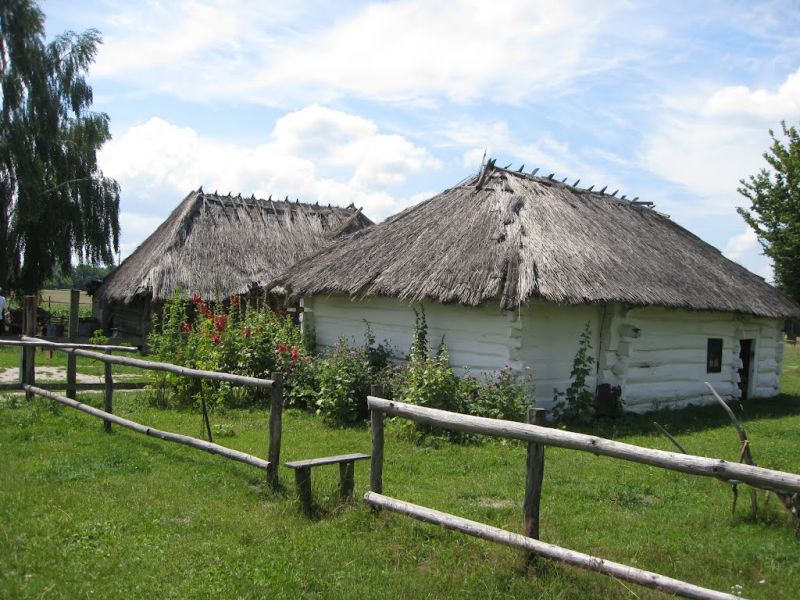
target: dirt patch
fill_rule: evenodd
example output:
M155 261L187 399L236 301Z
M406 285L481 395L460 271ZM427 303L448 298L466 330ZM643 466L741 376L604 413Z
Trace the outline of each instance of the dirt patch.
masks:
M62 382L66 381L66 369L62 367L43 366L45 367L35 367L35 376L37 381L44 382ZM10 368L0 369L0 383L13 383L19 381L19 368ZM103 383L105 378L101 375L90 375L77 372L76 377L78 383ZM127 376L124 374L115 374L113 379L118 380ZM126 375L129 377L137 375Z
M481 498L477 498L475 502L478 506L495 509L500 509L513 507L515 504L513 500L507 499L495 498L483 497Z

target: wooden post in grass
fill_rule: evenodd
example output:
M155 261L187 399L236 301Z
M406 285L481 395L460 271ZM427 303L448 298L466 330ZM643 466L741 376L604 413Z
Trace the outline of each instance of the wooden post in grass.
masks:
M36 296L29 295L24 297L23 306L24 331L26 335L31 336L35 335L36 331L37 301ZM23 350L23 357L22 380L24 384L31 385L35 385L35 359L36 347L25 347ZM32 400L34 396L31 392L26 392L26 400Z
M529 442L527 448L526 471L526 482L523 509L524 536L539 539L539 514L544 468L544 444ZM528 408L527 423L540 426L545 426L545 409L539 408Z
M372 444L370 474L370 491L381 494L382 492L382 478L384 447L384 415L382 411L373 409L371 412L371 430ZM377 397L382 398L385 393L383 386L373 385L371 388L371 395Z
M104 411L108 413L113 413L113 389L114 381L113 383L112 364L107 362L104 365L105 384L104 391ZM111 422L107 420L104 420L104 428L105 432L110 433L111 431ZM111 354L111 350L106 350L106 354Z
M267 468L267 480L269 485L273 488L279 487L279 479L278 468L280 457L282 426L283 384L283 376L281 372L272 372L271 377L273 382L270 390L271 394L269 422L269 428L268 457L269 465Z
M70 305L68 329L68 341L75 343L78 333L80 290L70 289ZM76 385L77 381L76 372L76 365L77 357L73 354L67 354L67 389L66 396L72 399L76 399Z

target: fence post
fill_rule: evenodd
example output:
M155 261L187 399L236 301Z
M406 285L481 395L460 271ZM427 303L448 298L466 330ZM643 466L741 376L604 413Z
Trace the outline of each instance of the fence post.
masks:
M27 336L34 336L36 331L37 303L37 297L32 295L28 295L24 297L23 305L24 307L24 331ZM23 383L30 385L35 385L35 362L36 346L26 346L23 350L23 360L22 377ZM26 392L26 399L30 401L34 395L30 392Z
M77 338L79 314L80 290L70 289L70 307L68 329L68 341L75 342ZM76 372L76 364L77 358L73 353L67 353L67 398L76 399L76 385L77 381Z
M544 444L534 443L529 443L527 448L525 493L523 507L524 536L539 539L539 512L544 470ZM530 407L527 414L527 423L544 427L546 410L541 408L534 408Z
M371 429L372 445L370 475L370 491L377 493L382 493L382 478L384 447L384 415L381 411L372 409L371 412ZM382 386L373 385L371 388L371 395L377 397L383 397L385 392Z
M104 411L113 414L113 381L112 364L105 361L104 366L105 381L104 398ZM111 433L111 422L107 420L104 420L104 432ZM106 354L110 355L112 350L106 350ZM67 356L75 356L71 354Z
M280 457L282 426L283 388L283 376L281 372L274 372L270 374L273 382L271 389L271 396L269 422L269 433L268 456L269 465L267 471L267 480L269 485L273 488L279 487L279 476L278 472Z

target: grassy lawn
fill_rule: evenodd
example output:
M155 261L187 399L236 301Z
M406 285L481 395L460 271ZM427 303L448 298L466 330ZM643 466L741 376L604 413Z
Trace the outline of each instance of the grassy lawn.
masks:
M357 501L342 505L336 498L338 471L334 466L313 471L314 494L320 506L317 517L305 517L296 501L290 472L282 471L285 489L274 493L264 485L261 473L251 467L119 429L107 436L98 420L42 399L0 407L0 598L164 597L240 598L659 598L663 595L631 585L550 563L538 575L527 569L516 551L387 513L374 513ZM731 515L731 487L720 482L566 450L547 448L541 539L727 592L737 585L743 596L755 598L795 598L800 587L800 544L790 517L774 498L756 521L749 520L749 495L742 492L736 514ZM520 443L489 443L467 446L416 447L398 438L388 423L384 494L520 532L526 450ZM758 464L800 473L800 350L787 346L782 398L751 403L742 413ZM738 438L720 408L710 407L602 422L595 432L631 443L671 450L671 443L653 430L651 420L658 420L693 453L737 460ZM312 415L290 410L284 415L283 460L370 451L370 434L366 428L330 429ZM202 424L198 413L153 409L143 394L119 394L114 406L119 414L159 428L199 436ZM267 415L262 411L231 410L210 416L230 434L214 441L265 457ZM356 464L356 499L367 489L368 465ZM98 405L100 396L83 396Z

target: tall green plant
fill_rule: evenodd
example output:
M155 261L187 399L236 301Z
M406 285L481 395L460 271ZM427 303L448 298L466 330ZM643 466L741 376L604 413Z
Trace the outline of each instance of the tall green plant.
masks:
M591 422L595 414L594 395L587 382L591 375L595 359L589 354L592 348L591 341L591 325L588 321L578 339L578 350L574 358L570 375L571 383L565 392L554 391L554 414L557 419L585 423Z

